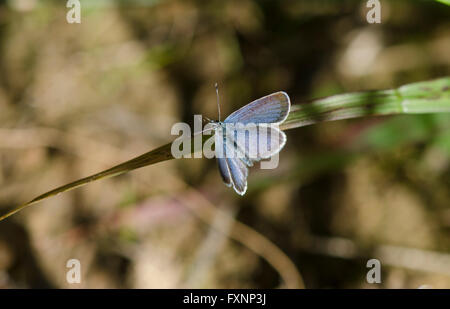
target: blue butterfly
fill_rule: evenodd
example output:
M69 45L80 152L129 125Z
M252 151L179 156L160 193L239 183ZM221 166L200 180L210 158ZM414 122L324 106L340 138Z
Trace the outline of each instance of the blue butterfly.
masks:
M290 111L290 97L284 92L277 92L256 100L244 106L227 117L224 121L220 121L220 107L218 98L219 117L219 121L209 121L214 124L215 140L215 150L220 173L225 184L230 187L232 186L239 195L245 195L247 188L248 167L253 166L253 163L263 159L267 159L278 153L285 145L287 138L284 132L278 129L278 125L285 121ZM216 83L216 91L218 97L217 85Z

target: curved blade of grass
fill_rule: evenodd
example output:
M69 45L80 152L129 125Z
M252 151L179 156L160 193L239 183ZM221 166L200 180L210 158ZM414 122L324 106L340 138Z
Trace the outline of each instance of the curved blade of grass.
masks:
M436 1L447 5L450 6L450 0L434 0Z
M396 89L369 91L341 94L314 100L304 104L293 105L290 113L287 119L280 127L284 130L314 124L320 122L370 116L401 114L435 113L450 112L450 77L443 78L404 85Z
M287 119L281 126L282 130L296 128L321 122L369 116L420 113L433 113L450 112L450 77L404 85L396 89L371 91L341 94L315 100L302 104L293 105ZM0 217L1 221L25 208L50 197L101 179L113 177L145 166L172 159L171 148L172 142L116 166L51 190L13 209ZM201 150L190 137L193 153ZM210 136L203 136L203 141L207 140Z

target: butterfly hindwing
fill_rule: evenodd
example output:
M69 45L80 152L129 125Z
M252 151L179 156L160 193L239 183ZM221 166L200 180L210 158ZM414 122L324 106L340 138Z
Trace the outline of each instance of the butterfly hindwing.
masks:
M236 151L237 155L249 166L253 166L252 162L256 162L261 160L269 158L279 152L284 146L287 139L285 133L280 130L276 127L271 125L260 124L249 130L239 129L232 131L228 129L226 136L226 144L232 144L228 146L229 148L233 147Z
M230 186L232 185L232 181L229 168L227 163L226 158L217 158L217 159L219 170L220 173L224 183L228 186Z
M231 177L234 190L240 195L244 195L247 189L247 185L248 169L246 165L238 158L226 158L226 162L227 162Z
M220 173L224 182L228 186L233 186L236 192L241 195L245 194L247 187L248 168L244 163L239 157L234 147L232 140L228 140L227 136L221 128L216 129L215 143L216 149L216 155Z

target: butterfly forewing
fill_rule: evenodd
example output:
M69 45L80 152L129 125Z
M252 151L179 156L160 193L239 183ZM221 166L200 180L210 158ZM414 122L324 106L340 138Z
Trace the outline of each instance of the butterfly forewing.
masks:
M288 95L284 92L277 92L256 100L248 104L234 112L225 119L224 123L238 123L236 122L245 123L282 123L287 117L290 110L290 100Z

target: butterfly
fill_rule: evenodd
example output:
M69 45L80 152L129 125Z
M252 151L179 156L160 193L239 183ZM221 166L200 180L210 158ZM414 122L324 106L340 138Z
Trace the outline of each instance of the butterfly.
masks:
M265 96L250 103L237 110L228 116L224 121L220 121L220 108L217 84L216 85L217 101L219 112L219 121L208 120L214 125L215 141L215 150L219 171L224 183L228 186L233 188L240 195L245 195L247 188L248 168L252 166L254 162L269 158L280 152L287 140L285 133L278 129L278 125L285 121L290 111L290 98L286 93L281 91Z

